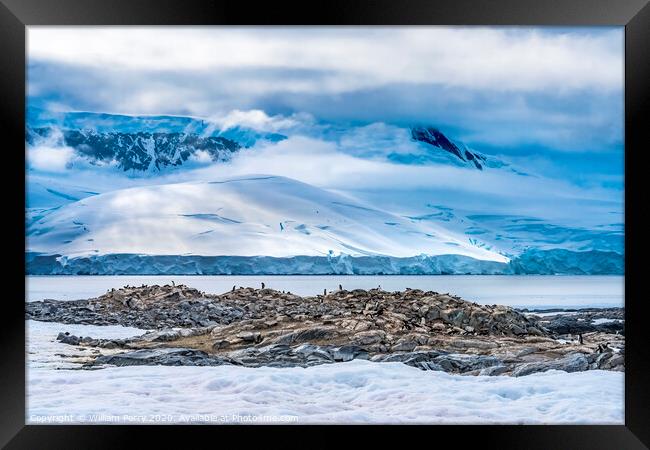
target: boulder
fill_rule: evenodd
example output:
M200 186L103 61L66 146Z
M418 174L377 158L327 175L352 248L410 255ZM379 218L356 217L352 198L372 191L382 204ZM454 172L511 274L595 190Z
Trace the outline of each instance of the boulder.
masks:
M359 345L369 345L376 344L380 343L385 340L386 336L386 332L379 330L372 330L370 331L365 331L354 334L351 339L353 342Z
M91 365L113 365L117 366L150 365L183 366L186 365L211 366L226 364L233 364L232 360L208 354L204 352L190 349L178 348L158 348L156 349L142 349L111 355L105 355L97 357Z
M513 370L512 374L517 377L550 370L559 370L567 372L575 372L584 371L589 368L589 359L582 353L575 352L567 355L560 359L536 362L526 363L517 365Z
M355 345L345 345L340 347L332 349L330 352L333 359L338 362L343 362L352 360L356 358L360 355L368 355L362 347Z

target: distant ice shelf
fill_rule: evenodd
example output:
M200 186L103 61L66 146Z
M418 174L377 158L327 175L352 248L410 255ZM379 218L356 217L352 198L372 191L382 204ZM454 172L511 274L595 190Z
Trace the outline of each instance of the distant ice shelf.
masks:
M128 253L69 257L60 255L29 252L26 256L26 271L28 275L521 275L525 274L560 275L611 275L624 273L624 257L618 253L597 251L577 252L557 249L544 251L536 250L527 252L507 263L476 259L461 255L414 256L405 258L382 256L352 256L344 254L336 256L295 256L291 257L245 256L157 255L133 254Z

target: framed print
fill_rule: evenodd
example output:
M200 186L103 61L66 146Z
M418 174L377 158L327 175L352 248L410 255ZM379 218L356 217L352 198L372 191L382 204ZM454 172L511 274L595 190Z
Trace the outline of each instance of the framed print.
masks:
M9 270L25 270L6 279L16 292L5 300L7 354L3 376L2 442L12 448L115 447L127 433L143 438L181 433L238 433L263 424L262 433L312 431L321 426L382 425L377 433L426 432L433 425L468 436L462 444L517 448L644 448L648 443L648 356L639 247L632 244L645 228L641 178L648 103L648 23L650 8L643 2L578 1L544 6L529 1L471 2L332 2L311 10L296 2L251 9L232 2L17 2L2 0L2 115L11 186L6 190L13 230Z

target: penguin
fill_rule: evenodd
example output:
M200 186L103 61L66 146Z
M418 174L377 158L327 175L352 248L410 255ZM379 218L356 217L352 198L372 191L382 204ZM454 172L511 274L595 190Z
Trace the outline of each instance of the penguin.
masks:
M230 292L234 292L236 290L236 286L234 285L233 284L232 291Z
M261 284L262 289L265 289L265 284L263 281Z
M175 282L172 280L171 282L173 287L175 287Z
M339 284L339 290L342 291L343 289L341 284Z
M323 295L326 296L327 294L327 289L324 289Z

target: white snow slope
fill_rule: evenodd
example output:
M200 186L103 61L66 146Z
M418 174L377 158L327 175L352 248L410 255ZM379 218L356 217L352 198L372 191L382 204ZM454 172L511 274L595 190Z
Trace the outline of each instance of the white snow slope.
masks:
M158 255L195 255L272 256L281 257L302 255L313 256L339 255L409 257L419 255L461 255L480 260L509 262L505 256L472 244L464 235L446 230L440 223L414 220L379 210L346 196L283 177L257 175L209 182L195 182L150 186L119 190L82 199L52 211L29 226L27 234L28 251L76 256L120 253Z
M91 371L71 370L30 369L28 375L27 423L145 423L154 424L177 423L385 423L457 424L623 424L624 373L595 370L577 373L553 371L516 378L504 376L495 377L451 375L442 372L424 371L398 363L377 363L355 360L307 368L245 368L233 366L201 367L118 367Z

